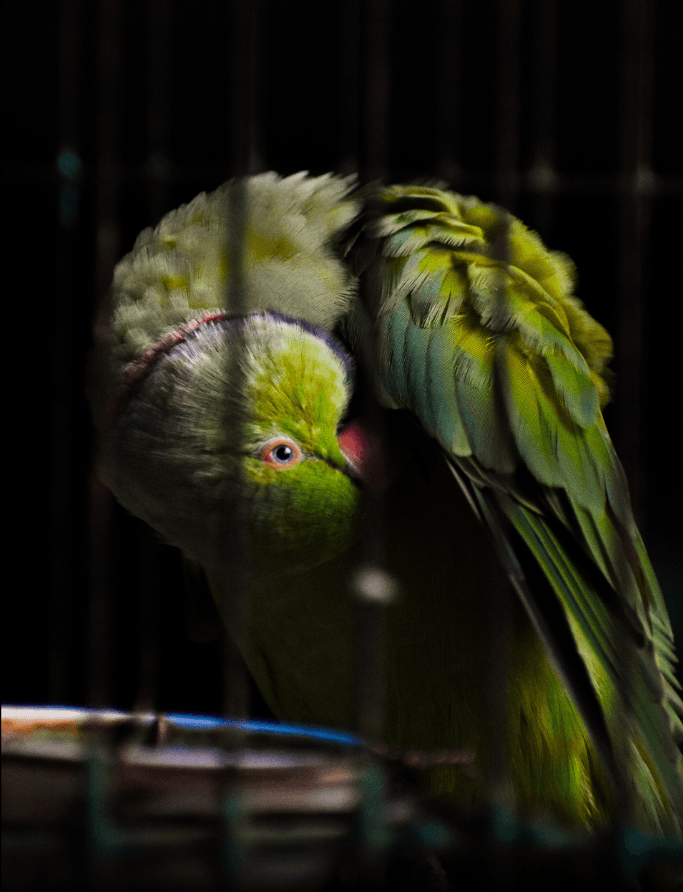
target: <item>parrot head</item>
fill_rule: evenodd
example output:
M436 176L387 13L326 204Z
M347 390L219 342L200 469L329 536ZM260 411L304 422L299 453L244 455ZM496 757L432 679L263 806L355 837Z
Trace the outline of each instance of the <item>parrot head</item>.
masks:
M250 351L245 393L244 454L242 465L242 485L249 509L249 540L261 572L299 571L324 561L347 549L358 536L361 498L359 471L343 447L350 431L340 426L351 395L351 361L329 335L313 326L275 313L248 316L257 349Z
M343 452L344 439L357 444L358 434L353 425L346 431L342 426L352 391L351 359L325 330L270 310L234 317L221 313L210 314L161 341L130 370L103 453L103 475L124 506L154 526L164 538L209 569L226 570L235 557L226 517L237 517L248 550L247 569L250 575L261 578L301 571L333 557L350 547L359 535L362 512L361 482L353 448ZM230 357L239 351L239 376L230 371Z

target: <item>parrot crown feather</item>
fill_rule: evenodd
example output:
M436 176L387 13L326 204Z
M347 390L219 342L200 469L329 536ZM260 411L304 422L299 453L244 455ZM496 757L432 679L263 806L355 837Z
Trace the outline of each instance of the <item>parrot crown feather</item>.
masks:
M358 213L358 203L348 196L356 180L328 175L312 177L303 172L284 178L271 172L248 178L244 246L246 312L266 308L305 319L329 332L347 309L356 287L348 268L336 254L334 241ZM229 205L234 182L228 181L213 192L201 194L187 204L167 214L155 228L145 229L138 237L133 248L116 266L112 289L113 312L107 330L109 367L102 374L104 388L116 381L125 367L175 330L207 311L224 308L228 282Z

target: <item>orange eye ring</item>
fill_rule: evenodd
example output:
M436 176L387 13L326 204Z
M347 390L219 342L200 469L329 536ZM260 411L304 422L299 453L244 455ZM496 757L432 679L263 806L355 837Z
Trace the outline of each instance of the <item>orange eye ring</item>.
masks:
M260 453L259 458L267 465L279 469L287 469L296 466L301 460L303 456L302 450L294 440L286 437L279 437L270 441L264 445Z

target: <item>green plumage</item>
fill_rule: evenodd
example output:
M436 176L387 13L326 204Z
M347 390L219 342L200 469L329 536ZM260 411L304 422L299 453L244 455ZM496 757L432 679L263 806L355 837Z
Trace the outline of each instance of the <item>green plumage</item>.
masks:
M588 729L603 758L648 790L649 802L634 794L639 819L671 824L671 804L681 805L680 755L669 734L681 735L680 704L668 659L672 638L664 603L631 514L626 482L599 410L609 396L604 368L612 350L609 337L571 294L572 268L567 258L550 252L522 224L499 209L441 191L408 187L383 190L380 218L365 223L358 240L370 239L355 270L367 273L372 284L369 310L358 305L350 320L352 341L367 336L372 324L378 340L376 374L394 404L412 410L442 447L453 472L502 547L511 577L576 702L588 713L593 690L599 694L608 734L595 721ZM557 635L544 618L542 599L556 595L590 677L591 691L562 659ZM550 588L534 588L514 571L531 553ZM615 752L624 731L629 739L623 751ZM624 704L616 701L620 684L626 692ZM649 782L653 770L662 787ZM662 741L661 728L671 729Z
M489 543L493 544L518 596L513 611L506 743L514 788L523 807L546 809L561 819L597 826L606 820L615 796L609 777L624 776L635 819L646 828L679 833L683 796L681 704L673 674L673 641L664 602L632 516L626 482L600 413L609 396L610 337L573 296L573 266L509 214L481 201L426 187L376 187L368 194L350 194L350 181L266 175L248 181L247 312L270 311L245 321L247 398L239 409L246 438L242 455L226 454L222 403L228 383L225 350L237 349L226 321L197 322L197 330L177 343L177 327L221 306L225 283L229 184L175 212L143 235L116 273L114 319L102 393L119 401L104 430L104 475L120 500L209 570L215 591L229 589L230 550L214 532L221 514L241 504L251 545L250 615L240 647L270 707L284 719L353 727L352 616L345 593L363 508L359 480L336 440L351 397L348 360L325 332L331 332L367 363L387 415L387 566L398 578L401 596L387 611L386 740L398 747L468 747L476 755L476 777L455 766L429 770L429 781L440 794L468 802L481 796L490 742L485 708ZM302 450L295 467L276 467L262 451L274 436ZM301 328L278 312L322 327ZM363 278L362 300L354 287Z

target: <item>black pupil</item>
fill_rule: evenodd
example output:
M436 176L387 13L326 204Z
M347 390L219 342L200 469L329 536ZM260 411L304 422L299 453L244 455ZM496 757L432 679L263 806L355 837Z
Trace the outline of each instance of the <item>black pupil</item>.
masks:
M277 462L287 462L291 460L293 454L293 450L290 446L282 444L277 446L274 451L274 456Z

